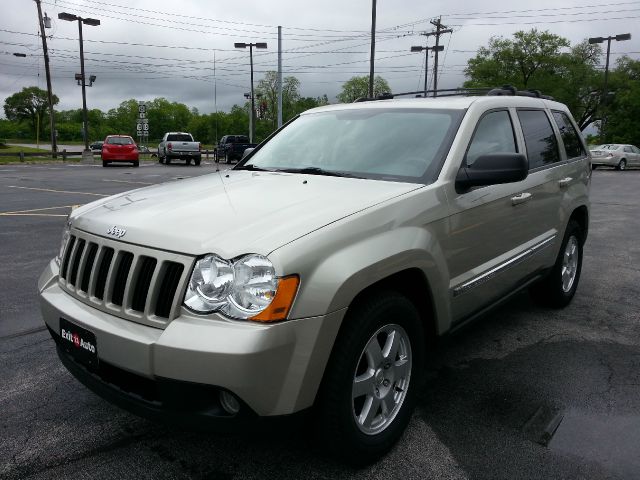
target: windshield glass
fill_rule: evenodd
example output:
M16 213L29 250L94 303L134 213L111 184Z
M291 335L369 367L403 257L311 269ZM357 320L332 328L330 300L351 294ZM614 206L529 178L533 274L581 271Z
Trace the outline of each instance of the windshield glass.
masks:
M325 174L340 173L356 177L423 183L429 183L436 179L464 111L460 110L446 110L369 108L371 109L350 109L314 113L301 116L290 124L257 151L244 165L240 164L237 168L295 171L305 169L304 173Z

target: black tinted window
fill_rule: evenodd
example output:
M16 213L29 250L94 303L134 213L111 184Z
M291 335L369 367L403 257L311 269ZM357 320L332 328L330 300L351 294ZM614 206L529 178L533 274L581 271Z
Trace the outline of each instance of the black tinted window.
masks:
M586 154L584 150L578 134L567 115L563 112L554 111L553 116L561 135L565 148L568 160L570 159L582 156Z
M541 110L519 110L518 115L522 127L526 145L529 164L529 168L532 169L559 161L559 157L557 141L549 120L545 112Z
M495 111L487 114L480 120L468 149L466 156L467 165L472 165L479 156L492 153L517 153L517 149L510 117L508 111Z
M187 134L172 134L167 136L167 141L181 141L188 142L193 141L191 135Z

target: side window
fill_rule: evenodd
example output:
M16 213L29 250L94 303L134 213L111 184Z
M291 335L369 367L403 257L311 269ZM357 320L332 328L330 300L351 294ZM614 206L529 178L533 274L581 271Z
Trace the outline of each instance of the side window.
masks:
M480 119L466 154L466 165L471 166L479 156L492 153L516 153L517 151L513 128L508 111L504 110L488 113Z
M630 147L626 146L624 147L624 151L628 153L632 153L632 151Z
M634 152L634 153L639 154L640 154L640 149L634 146L632 146L632 148Z
M534 169L546 165L560 161L556 137L545 111L541 110L519 110L518 114L524 135L530 169Z
M568 117L564 112L553 111L553 116L561 135L565 148L568 160L569 159L580 157L586 155L585 153L578 133L575 129L572 123Z

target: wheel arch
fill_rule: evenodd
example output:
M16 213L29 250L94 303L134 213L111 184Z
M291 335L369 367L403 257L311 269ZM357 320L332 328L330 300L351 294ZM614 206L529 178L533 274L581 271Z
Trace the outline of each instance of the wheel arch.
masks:
M584 204L574 209L569 219L569 221L575 220L580 226L583 232L582 244L583 242L583 245L586 241L588 233L589 221L589 213L587 208Z

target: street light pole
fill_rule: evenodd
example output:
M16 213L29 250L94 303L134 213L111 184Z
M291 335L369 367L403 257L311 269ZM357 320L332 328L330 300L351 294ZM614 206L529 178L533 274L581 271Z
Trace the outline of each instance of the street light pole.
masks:
M81 85L82 91L83 113L83 138L85 146L85 151L89 150L88 133L87 109L86 100L86 93L84 59L83 44L82 21L78 18L79 39L80 47L80 52L81 74L82 78Z
M86 83L84 63L83 38L82 24L96 26L100 25L100 20L91 18L84 18L71 14L62 12L58 14L58 19L69 21L78 21L81 71L80 76L76 75L76 78L82 86L83 118L83 138L85 146L85 153L90 152L88 138L88 125L86 99ZM91 76L91 80L90 87L95 79L95 76Z
M253 61L252 51L254 46L258 49L266 49L268 44L263 42L253 43L243 43L237 42L233 44L235 48L240 48L244 49L248 46L250 50L250 72L251 86L250 97L251 101L250 124L250 143L253 143L254 136L255 130L255 106L254 102Z
M612 40L621 41L631 40L631 36L630 32L625 34L621 34L605 37L593 37L588 39L588 44L598 44L603 43L606 39L607 43L607 46L604 81L603 89L600 100L600 106L603 111L603 117L601 120L601 125L600 132L604 142L604 129L606 122L604 111L606 107L608 93L607 92L608 84L609 66L611 42Z

